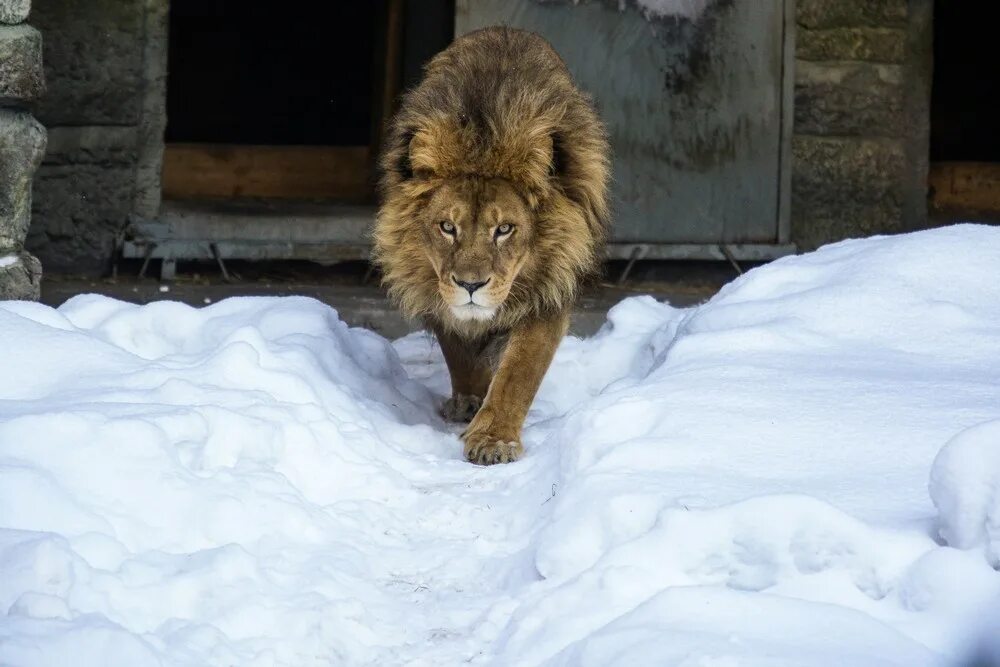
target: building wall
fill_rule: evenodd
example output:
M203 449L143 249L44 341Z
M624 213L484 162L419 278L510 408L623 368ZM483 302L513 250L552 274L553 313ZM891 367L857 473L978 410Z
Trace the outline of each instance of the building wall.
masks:
M41 267L37 259L23 249L31 217L32 177L39 164L46 145L46 129L30 114L29 105L44 93L41 34L26 23L30 10L30 0L0 0L0 299L37 299L40 293Z
M49 130L49 147L35 178L35 203L28 245L49 269L93 273L107 268L117 236L131 216L155 217L159 204L159 168L165 119L165 73L167 0L35 0L33 20L43 35L45 71L50 90L35 107L37 116Z
M791 204L792 238L804 251L842 238L915 229L926 224L926 184L931 58L931 0L794 0L796 34ZM33 0L32 22L42 33L48 91L33 108L49 131L48 150L36 176L33 218L26 246L53 270L94 273L106 270L117 236L132 217L154 218L159 210L159 175L165 114L167 0ZM27 0L0 0L10 6L26 5Z
M930 86L932 61L931 0L796 0L796 56L792 182L793 238L803 251L843 238L906 231L926 225L926 182L928 162Z

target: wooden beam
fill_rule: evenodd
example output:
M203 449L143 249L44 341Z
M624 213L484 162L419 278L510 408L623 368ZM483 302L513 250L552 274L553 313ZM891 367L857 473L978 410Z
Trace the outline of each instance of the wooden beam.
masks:
M929 176L931 207L933 211L950 211L973 214L1000 215L1000 163L962 162L938 162L931 164Z
M365 146L336 147L316 146L251 146L208 144L167 144L163 164L163 196L170 199L213 198L275 198L335 200L349 202L363 202L373 197L370 175L369 148Z
M383 138L396 108L396 103L402 87L403 34L405 15L404 0L388 0L383 7L384 24L380 25L381 31L378 35L376 41L379 50L376 54L375 91L373 107L372 152L370 156L372 163L371 170L375 173L377 160L381 151Z

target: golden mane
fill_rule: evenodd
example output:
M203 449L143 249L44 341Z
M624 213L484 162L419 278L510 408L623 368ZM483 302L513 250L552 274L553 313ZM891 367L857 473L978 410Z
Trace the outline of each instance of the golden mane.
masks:
M427 65L423 81L403 98L401 107L389 127L381 160L380 205L374 232L374 256L390 295L408 316L437 319L443 307L437 288L437 278L415 217L430 196L447 180L464 177L501 178L513 184L535 216L537 233L531 251L532 257L513 284L510 295L487 328L495 330L511 327L523 318L565 309L575 300L582 279L594 273L601 263L608 225L609 149L605 130L590 101L575 86L562 60L544 39L532 33L506 28L488 28L461 37Z

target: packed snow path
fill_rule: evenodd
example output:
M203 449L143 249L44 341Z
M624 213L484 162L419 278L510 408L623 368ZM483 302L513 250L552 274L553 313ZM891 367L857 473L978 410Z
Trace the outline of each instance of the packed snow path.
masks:
M607 327L589 340L566 339L529 415L524 460L484 469L463 462L457 432L435 414L449 387L439 348L424 334L392 342L343 324L329 308L308 299L232 299L200 310L167 301L141 307L93 296L76 297L57 310L30 303L0 303L0 665L733 665L928 665L959 658L996 615L989 612L1000 585L1000 229L968 225L898 237L846 242L765 266L735 281L704 306L680 311L646 297L627 300L611 311Z

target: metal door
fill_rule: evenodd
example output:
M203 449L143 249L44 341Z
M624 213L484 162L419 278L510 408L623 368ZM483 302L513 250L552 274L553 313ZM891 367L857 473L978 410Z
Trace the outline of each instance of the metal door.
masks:
M727 253L752 259L788 253L788 141L790 77L786 31L788 0L659 0L645 4L658 6L663 13L654 17L632 0L457 0L456 34L502 23L538 32L549 40L564 59L580 86L592 94L609 130L614 153L614 223L612 255L659 257L717 257Z

